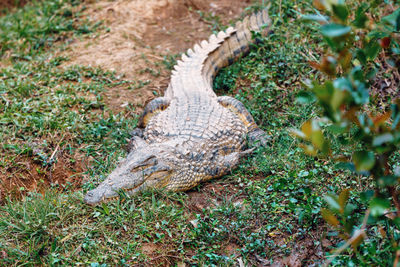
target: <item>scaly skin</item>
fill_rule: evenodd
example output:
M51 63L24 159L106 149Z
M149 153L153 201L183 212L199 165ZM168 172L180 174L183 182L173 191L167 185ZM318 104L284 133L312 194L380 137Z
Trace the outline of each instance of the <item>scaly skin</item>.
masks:
M131 149L126 159L95 189L88 192L85 197L84 202L92 205L118 197L118 191L123 190L131 195L150 187L157 188L163 188L173 191L185 191L204 181L224 175L237 165L241 156L252 151L244 150L247 137L252 141L266 142L264 132L258 128L250 114L238 100L225 96L217 97L212 88L212 81L219 69L231 63L240 56L248 52L251 39L251 31L261 30L261 26L270 23L266 9L247 18L217 35L212 35L208 41L203 41L200 46L196 45L193 50L189 49L187 55L183 55L173 72L170 84L165 93L164 97L153 100L146 107L131 142Z

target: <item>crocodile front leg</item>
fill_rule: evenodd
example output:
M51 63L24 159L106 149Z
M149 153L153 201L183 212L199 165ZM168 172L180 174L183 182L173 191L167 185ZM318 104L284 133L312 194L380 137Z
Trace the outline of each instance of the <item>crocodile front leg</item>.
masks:
M158 97L149 102L146 106L140 118L139 117L138 127L141 128L145 128L152 117L154 116L161 111L165 110L168 107L170 103L170 99L169 99L165 97Z
M227 108L232 112L237 115L246 127L247 128L248 136L250 143L255 144L259 143L265 147L270 137L266 133L257 126L251 114L247 110L243 104L238 100L232 97L226 96L218 96L218 101L223 107Z
M169 106L170 100L164 97L161 97L154 99L147 104L142 114L139 119L137 126L134 130L131 131L131 138L127 146L128 153L137 149L138 146L144 144L143 135L144 129L147 125L151 118L153 117L161 111L165 110Z

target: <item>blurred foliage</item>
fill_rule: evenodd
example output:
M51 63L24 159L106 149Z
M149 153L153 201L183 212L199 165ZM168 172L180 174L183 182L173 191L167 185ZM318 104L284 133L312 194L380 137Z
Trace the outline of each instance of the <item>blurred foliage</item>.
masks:
M347 203L350 195L350 189L345 189L338 195L329 195L325 197L329 209L322 209L322 215L329 224L336 228L339 234L346 242L336 250L334 256L339 254L351 245L356 254L358 245L367 237L368 231L377 226L390 243L394 253L393 266L397 266L400 256L398 252L399 240L398 229L400 225L400 211L399 188L400 171L391 166L391 161L400 147L400 99L394 100L391 106L382 111L370 103L370 86L382 77L376 74L383 71L389 72L397 70L399 66L399 53L400 8L389 1L368 1L360 3L340 1L315 0L314 4L317 13L303 16L304 20L320 23L320 31L324 39L326 48L319 62L310 62L311 66L324 74L324 80L307 81L306 83L310 90L299 94L298 101L305 103L316 101L322 108L322 117L306 121L300 129L291 131L294 135L304 140L302 145L306 153L315 156L321 155L333 158L339 162L338 166L354 172L354 180L359 175L373 177L373 190L367 190L361 194L368 206L362 218L352 211L361 208ZM353 149L352 156L347 156L331 151L331 138L341 141L342 150Z

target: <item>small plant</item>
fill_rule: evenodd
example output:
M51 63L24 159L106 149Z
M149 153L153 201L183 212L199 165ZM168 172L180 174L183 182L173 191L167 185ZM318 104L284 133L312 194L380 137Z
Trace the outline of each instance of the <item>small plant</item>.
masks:
M337 229L343 239L348 240L333 253L335 257L351 245L356 253L358 246L367 236L372 229L378 227L382 235L390 241L394 253L393 266L397 266L400 256L398 248L400 239L397 232L400 225L399 170L391 166L400 146L400 99L394 100L393 104L383 109L376 107L370 97L370 90L385 79L386 74L396 72L399 65L399 46L400 10L391 4L378 4L384 1L368 1L360 4L353 2L347 4L343 1L316 0L313 5L324 14L306 15L304 19L318 22L326 45L321 62L310 62L311 66L324 74L324 82L316 80L306 83L311 90L300 94L298 99L302 102L311 102L317 100L323 111L323 118L314 118L304 123L300 130L294 130L293 134L305 141L302 145L306 153L315 156L319 154L332 157L341 163L337 164L362 176L372 177L361 197L369 204L362 219L354 213L356 206L349 204L350 190L345 188L338 196L333 195L325 196L330 209L322 209L322 215L326 221ZM327 136L333 136L339 141L340 153L336 152ZM388 14L381 18L376 14L383 14ZM393 86L397 89L399 80ZM331 263L333 256L327 263Z

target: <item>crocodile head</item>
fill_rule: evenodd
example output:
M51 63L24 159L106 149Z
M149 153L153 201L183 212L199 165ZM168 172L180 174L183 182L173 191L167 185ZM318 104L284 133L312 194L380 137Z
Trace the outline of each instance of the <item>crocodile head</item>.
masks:
M139 148L129 153L126 159L96 188L88 192L83 200L88 204L94 205L117 198L120 190L124 190L127 194L132 195L149 187L158 188L164 187L169 181L172 175L176 172L176 168L172 169L172 164L171 160L174 158L170 152L172 147L161 145L152 145Z

